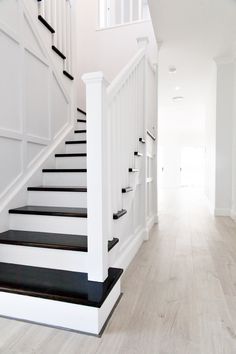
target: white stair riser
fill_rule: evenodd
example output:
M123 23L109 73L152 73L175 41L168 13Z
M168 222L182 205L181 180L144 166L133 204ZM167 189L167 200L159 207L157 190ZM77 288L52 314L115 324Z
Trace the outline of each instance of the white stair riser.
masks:
M52 173L48 172L50 173L44 173L43 180L43 185L46 186L86 186L87 184L87 173L68 172L66 173L62 172L58 173Z
M75 126L75 130L86 130L86 123L84 122L77 122Z
M60 192L38 191L29 191L28 194L28 205L44 206L67 207L87 207L87 193L85 192Z
M63 169L71 169L75 168L82 169L86 169L87 164L87 160L86 157L57 157L56 160L56 168Z
M59 233L79 235L87 235L87 218L62 217L56 216L33 215L21 214L10 214L10 229L15 230L43 232Z
M78 141L85 140L86 140L86 133L74 133L73 138L73 140L77 141L78 139ZM85 130L83 129L78 129L81 130Z
M86 148L86 144L66 144L66 153L86 153L87 149Z
M20 264L30 266L42 267L45 268L56 269L88 273L88 268L87 264L88 260L88 252L80 252L65 250L52 249L46 248L32 247L12 245L8 245L0 244L0 262L10 263L15 264Z
M38 297L34 297L2 292L0 292L0 315L4 316L38 323L67 329L95 334L99 334L113 308L115 305L120 295L120 279L111 291L101 308L98 308L73 304L60 301L50 300Z

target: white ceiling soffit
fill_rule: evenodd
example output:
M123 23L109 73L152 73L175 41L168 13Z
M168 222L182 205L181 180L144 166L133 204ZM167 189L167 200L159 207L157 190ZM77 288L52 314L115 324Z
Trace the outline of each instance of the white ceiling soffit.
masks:
M213 60L215 57L231 55L233 45L236 40L236 0L149 0L150 11L157 40L161 45L159 55L159 114L160 126L167 130L171 128L176 130L181 129L195 130L204 129L205 122L207 97L209 89L208 87L213 68ZM173 100L173 97L183 96L183 100ZM169 73L171 67L176 68L176 72Z

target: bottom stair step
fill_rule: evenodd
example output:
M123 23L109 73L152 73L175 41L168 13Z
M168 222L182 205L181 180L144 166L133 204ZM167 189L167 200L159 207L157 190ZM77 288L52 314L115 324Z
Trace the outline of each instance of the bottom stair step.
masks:
M51 326L85 332L99 335L120 296L120 280L123 270L116 268L109 268L107 279L103 282L89 281L87 273L73 272L43 268L11 264L9 263L0 263L0 315L12 318L29 321Z
M88 281L88 277L86 273L75 272L27 266L4 263L0 263L0 291L37 297L54 300L95 307L101 307L104 301L114 285L121 275L123 271L123 269L109 268L108 277L104 283L100 282Z
M87 236L76 235L62 234L47 233L39 232L34 232L15 230L9 230L0 234L0 244L23 246L34 247L56 249L63 250L84 252L88 252L87 241ZM115 238L108 242L108 252L119 242L119 239Z

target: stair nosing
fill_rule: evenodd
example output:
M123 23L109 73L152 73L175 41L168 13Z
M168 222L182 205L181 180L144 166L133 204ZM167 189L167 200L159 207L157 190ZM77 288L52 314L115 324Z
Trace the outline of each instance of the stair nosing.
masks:
M59 56L60 56L61 59L65 60L66 58L66 56L54 45L52 45L52 50Z
M76 144L82 144L80 145L84 144L87 144L87 141L85 140L78 141L74 140L76 141L72 140L67 141L65 143L66 145L70 145L71 143L71 145Z
M119 219L126 214L127 214L127 210L125 209L123 209L119 211L118 212L113 214L113 220L118 220Z
M43 169L42 172L45 173L87 173L87 169L58 169L54 168L56 169Z
M55 33L55 30L54 29L47 21L43 16L39 15L38 18L39 21L53 34Z
M139 142L143 143L144 145L146 142L143 138L139 138Z
M69 79L72 81L74 80L74 77L69 73L65 70L63 70L63 74Z
M60 157L58 158L63 157L87 157L87 153L64 153L60 154L55 154L55 157Z
M135 168L129 168L129 172L132 173L140 172L140 170Z
M67 270L54 269L17 264L7 263L0 262L0 267L2 274L7 275L7 282L4 276L0 282L0 291L7 293L20 295L45 299L52 301L57 301L96 308L100 308L108 297L110 293L123 273L123 269L117 268L108 268L108 278L103 282L89 281L87 273L67 271ZM74 284L80 282L80 284L86 283L79 288L74 286ZM60 288L58 284L62 284ZM33 277L33 283L31 283ZM96 294L98 295L96 299Z
M83 110L79 108L77 108L77 111L85 115L87 115L87 113Z
M83 218L87 218L87 208L75 208L74 209L82 209L81 210L80 212L79 210L76 212L70 211L67 209L73 209L71 208L64 207L60 207L61 210L53 211L52 209L51 211L47 210L39 209L37 210L41 206L35 206L27 205L27 206L9 210L9 214L14 215L36 215L45 216L64 217ZM28 210L23 208L27 207L36 208L37 209L36 210ZM49 210L49 208L53 209L57 209L54 207L47 207Z
M127 188L122 188L122 192L123 194L128 193L133 191L133 187L125 187Z
M143 155L141 152L137 151L136 152L135 150L134 155L138 157L142 157Z
M39 186L37 187L28 187L27 190L30 191L34 191L56 192L69 192L74 193L72 192L79 193L86 193L87 191L87 187L66 187L48 186Z
M77 134L86 134L87 132L87 130L74 130L74 133Z
M88 253L87 236L78 235L58 234L39 232L24 231L16 230L8 230L8 231L1 233L6 235L9 231L15 233L18 240L7 239L7 234L5 239L2 239L0 233L0 244L12 245L26 247L40 248L60 250ZM65 239L72 238L76 240L76 238L86 238L86 245L78 245L62 244L62 242L55 243L34 241L34 238L37 234L39 238L43 235L48 236L49 240L52 235L55 239L65 235ZM119 243L119 238L114 238L108 241L108 253ZM32 241L20 240L19 232L20 234L27 233L31 235ZM79 244L79 239L78 242Z

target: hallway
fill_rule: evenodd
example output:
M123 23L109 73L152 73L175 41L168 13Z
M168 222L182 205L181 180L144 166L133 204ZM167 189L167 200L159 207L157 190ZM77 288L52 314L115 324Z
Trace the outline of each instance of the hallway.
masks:
M236 224L229 218L222 217L215 219L209 215L204 196L197 190L182 189L168 191L168 198L164 198L160 207L160 221L158 226L153 230L150 242L144 244L123 278L122 286L124 294L118 306L119 310L114 313L101 339L97 338L5 319L0 319L0 353L9 354L118 354L227 354L236 353Z

